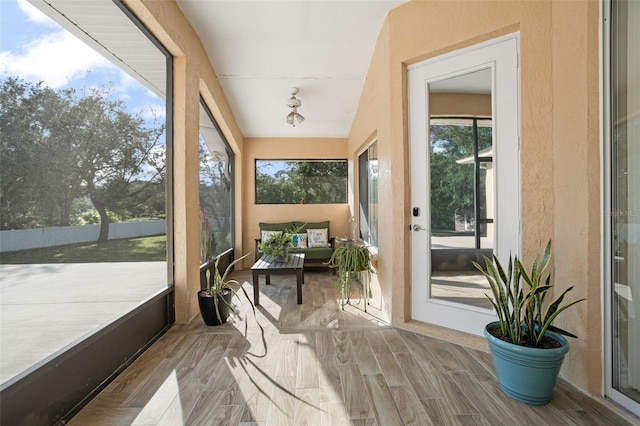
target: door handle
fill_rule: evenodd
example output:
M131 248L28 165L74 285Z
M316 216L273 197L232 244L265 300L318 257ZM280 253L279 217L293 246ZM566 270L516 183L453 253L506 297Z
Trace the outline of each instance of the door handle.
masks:
M414 224L413 226L413 230L417 232L418 231L425 230L425 228L423 228L418 224Z

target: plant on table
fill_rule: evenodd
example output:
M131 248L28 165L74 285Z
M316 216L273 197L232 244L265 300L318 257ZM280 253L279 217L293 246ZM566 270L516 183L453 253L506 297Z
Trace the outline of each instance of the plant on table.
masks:
M228 265L222 275L219 270L219 263L222 256L217 256L212 272L211 268L207 269L205 273L206 279L206 287L198 292L199 303L202 317L207 325L216 325L223 324L226 320L230 312L235 312L235 308L231 303L233 296L239 297L242 293L246 299L250 303L255 315L255 307L247 292L238 281L227 278L234 266L252 253L248 253L237 259ZM238 285L238 291L232 287L231 284Z
M517 257L509 257L509 262L506 270L494 254L493 260L483 255L485 268L474 261L474 266L483 273L491 288L493 297L487 295L498 317L498 321L487 325L484 332L488 340L502 390L512 398L531 404L540 405L549 402L564 355L568 350L568 343L561 335L576 338L574 334L554 326L553 322L561 313L585 299L578 299L562 305L564 298L574 287L569 287L553 300L553 287L550 274L543 276L551 261L552 253L551 241L549 241L541 257L537 254L529 273ZM530 358L511 365L511 359L517 355L506 355L507 351L530 356ZM539 368L535 366L536 362L545 362L548 366L551 358L558 364L553 368ZM545 370L551 373L548 378L544 378ZM528 378L524 375L529 374L533 375Z
M293 235L300 232L306 224L297 227L293 227L280 233L274 233L265 241L261 241L258 245L259 251L265 255L270 257L288 262L289 258L289 249L293 241Z
M372 273L376 273L371 266L371 255L369 249L363 245L357 245L352 241L345 241L341 246L335 249L327 265L331 268L337 268L337 278L335 284L341 290L342 306L343 310L345 304L349 303L353 278L357 278L361 272L368 274L368 279Z

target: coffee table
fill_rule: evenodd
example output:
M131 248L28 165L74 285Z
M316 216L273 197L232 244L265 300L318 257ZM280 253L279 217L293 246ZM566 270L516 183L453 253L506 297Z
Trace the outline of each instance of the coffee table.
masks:
M251 268L253 277L254 299L254 305L259 305L259 275L265 275L266 279L266 284L270 286L270 275L277 275L296 274L297 299L297 303L302 305L302 285L304 282L304 265L305 253L289 254L289 261L287 262L276 260L274 258L264 255L259 259L255 263Z

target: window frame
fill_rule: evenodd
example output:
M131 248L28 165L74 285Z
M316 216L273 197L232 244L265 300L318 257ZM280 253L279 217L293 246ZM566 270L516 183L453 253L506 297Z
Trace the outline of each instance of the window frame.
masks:
M173 56L146 26L126 6L121 0L114 0L114 4L131 20L132 24L146 36L166 58L166 81L165 156L166 168L165 183L167 274L167 287L144 301L124 315L99 327L60 351L56 352L20 374L0 384L0 394L2 399L1 424L28 424L34 417L50 423L65 424L93 398L167 331L175 321L174 258L173 235L173 140L174 136L173 119Z
M371 215L369 210L370 204L370 193L371 181L369 178L369 166L371 158L370 153L375 146L375 158L379 161L378 150L378 139L374 138L357 156L358 178L358 236L359 240L369 246L378 247L379 242L378 237L378 229L376 221L375 232L372 232ZM368 232L363 232L363 223L367 223ZM379 191L376 194L376 199L378 199ZM370 237L374 234L374 238Z
M230 210L229 212L231 220L230 227L230 246L219 253L215 253L215 257L234 250L235 244L235 154L228 141L214 117L204 98L200 95L200 104L224 145L227 158L227 170L231 182L230 185ZM200 200L200 196L199 199L199 206L201 209ZM208 258L205 263L209 260Z
M336 204L348 204L348 161L344 158L264 158L254 158L254 201L255 205L284 205L307 204L327 205ZM346 167L346 173L344 177L345 193L345 197L344 201L338 202L309 202L305 200L304 204L299 200L295 202L285 203L274 203L260 202L258 199L258 162L262 161L267 162L274 162L278 161L287 162L321 162L325 163L327 162L344 163Z
M620 3L608 0L601 3L601 37L600 42L601 54L601 93L600 104L602 111L601 117L602 123L600 136L603 156L601 165L602 169L601 181L603 189L602 203L603 211L601 225L603 236L601 252L601 266L603 278L603 325L602 342L604 355L602 364L604 381L604 395L631 413L637 414L640 404L616 387L615 371L615 352L616 336L615 329L616 325L615 292L616 256L614 248L616 213L615 209L617 202L615 176L618 170L615 163L615 135L617 131L616 114L616 74L618 65L614 56L616 52L617 25L618 13L614 8L619 7Z

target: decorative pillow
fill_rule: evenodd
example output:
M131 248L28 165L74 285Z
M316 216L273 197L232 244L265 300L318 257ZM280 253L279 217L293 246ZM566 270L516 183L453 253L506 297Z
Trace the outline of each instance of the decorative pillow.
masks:
M282 233L282 231L270 231L262 230L261 233L261 241L264 242L268 241L273 235L281 235Z
M327 227L322 229L307 229L308 247L328 247L328 231Z
M307 234L305 233L298 233L296 234L292 234L292 247L297 248L307 248Z

